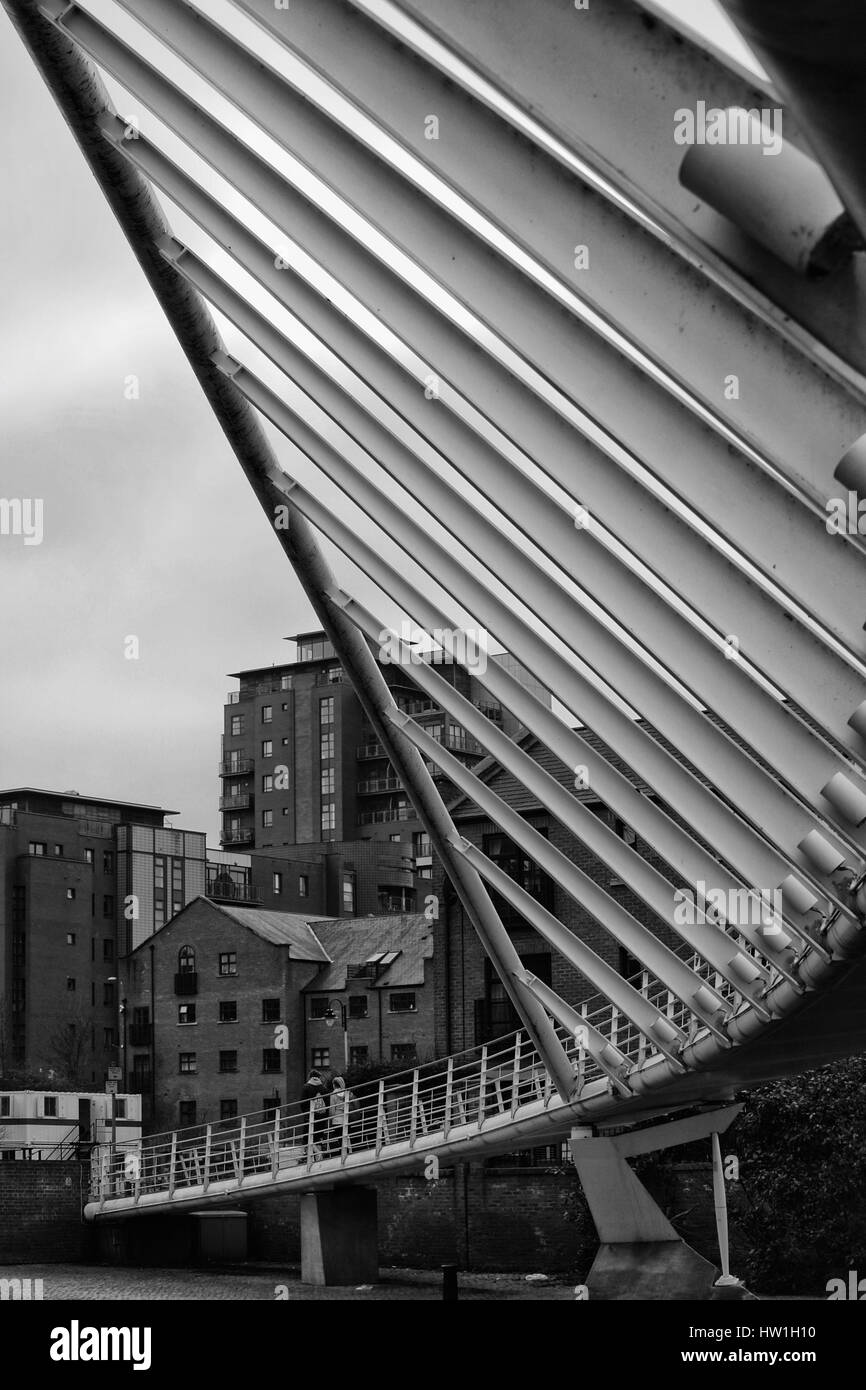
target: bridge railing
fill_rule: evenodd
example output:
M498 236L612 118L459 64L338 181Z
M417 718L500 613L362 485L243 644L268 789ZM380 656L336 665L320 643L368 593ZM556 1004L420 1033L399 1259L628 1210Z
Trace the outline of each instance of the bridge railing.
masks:
M414 1144L432 1135L441 1135L444 1143L455 1128L482 1127L493 1115L515 1114L528 1103L548 1104L555 1093L550 1078L531 1040L521 1030L450 1058L433 1061L353 1088L341 1112L317 1111L306 1101L119 1144L94 1155L91 1192L95 1200L208 1187L214 1183L234 1180L240 1185L252 1174L269 1172L274 1178L288 1168L309 1170L324 1161L345 1165L351 1155L370 1150L377 1155L395 1144ZM613 1044L635 1069L658 1054L654 1042L603 996L597 996L580 1005L580 1016ZM630 982L690 1038L700 1026L688 1006L644 969ZM581 1087L604 1075L590 1053L567 1029L556 1028ZM694 953L687 960L697 977L714 987L734 1011L745 999Z

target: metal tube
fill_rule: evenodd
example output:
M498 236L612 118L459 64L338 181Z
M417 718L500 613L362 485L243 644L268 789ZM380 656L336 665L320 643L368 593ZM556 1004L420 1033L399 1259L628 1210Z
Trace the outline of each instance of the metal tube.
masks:
M127 237L244 472L273 527L279 509L288 513L289 527L275 532L355 689L367 715L400 778L518 1012L545 1061L563 1098L570 1094L573 1079L568 1061L545 1010L511 981L520 959L498 918L479 876L450 852L448 838L455 830L419 754L400 731L389 726L381 715L392 703L387 685L362 635L326 594L337 586L309 525L280 486L286 479L257 419L237 387L216 368L213 359L225 350L205 303L164 260L156 244L170 232L146 181L100 134L98 119L115 115L100 79L72 42L41 16L34 0L2 0L39 71L49 87Z

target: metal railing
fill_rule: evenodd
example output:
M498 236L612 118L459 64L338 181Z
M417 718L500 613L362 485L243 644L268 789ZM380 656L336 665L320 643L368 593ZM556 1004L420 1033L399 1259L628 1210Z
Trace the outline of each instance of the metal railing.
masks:
M253 829L236 829L234 830L225 830L221 835L221 841L223 845L246 843L251 842L253 838Z
M377 742L371 742L357 746L356 751L356 758L361 759L385 758L387 755L383 746Z
M359 794L383 792L398 791L403 790L402 784L398 778L387 777L363 780L357 783L357 790Z
M416 812L410 807L400 807L377 811L360 812L357 817L357 824L385 823L395 821L406 821L418 819Z
M221 811L246 809L250 806L253 793L248 792L219 797L219 808Z
M250 772L254 770L254 762L253 758L246 756L235 759L227 758L222 759L219 765L219 775L223 777L235 775L240 775Z

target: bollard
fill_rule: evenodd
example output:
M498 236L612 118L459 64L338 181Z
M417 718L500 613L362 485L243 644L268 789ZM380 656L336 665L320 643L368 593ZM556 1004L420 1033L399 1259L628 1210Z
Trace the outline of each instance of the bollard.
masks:
M458 1301L457 1265L453 1263L446 1263L441 1265L443 1277L442 1295L443 1301Z

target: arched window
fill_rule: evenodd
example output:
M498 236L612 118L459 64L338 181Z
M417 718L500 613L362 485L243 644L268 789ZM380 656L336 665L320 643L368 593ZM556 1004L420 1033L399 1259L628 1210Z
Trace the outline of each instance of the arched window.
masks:
M193 948L187 945L180 949L178 957L178 970L180 974L191 974L195 972L195 953Z

